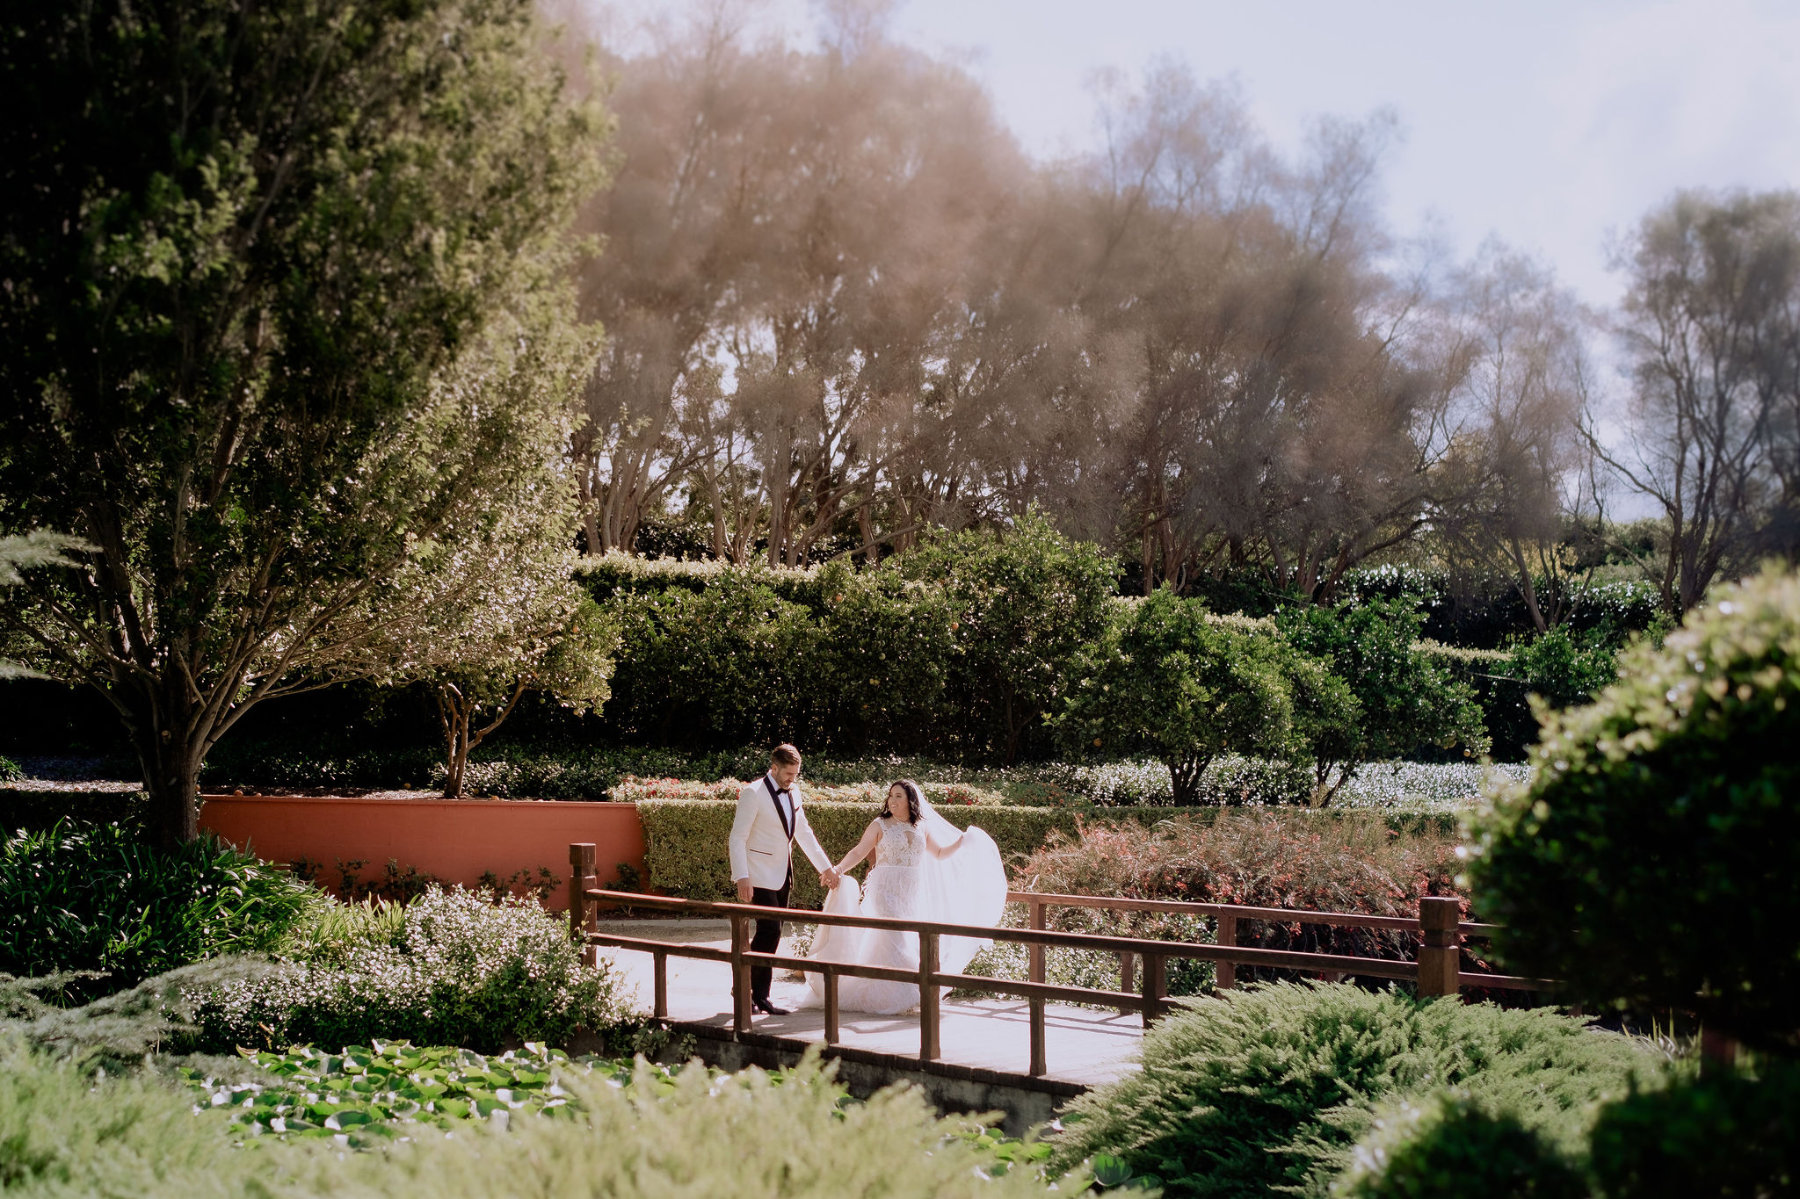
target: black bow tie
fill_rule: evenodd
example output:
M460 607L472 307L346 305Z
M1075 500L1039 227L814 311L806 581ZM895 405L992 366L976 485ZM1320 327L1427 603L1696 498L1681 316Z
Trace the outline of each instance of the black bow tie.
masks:
M790 794L789 789L779 789L774 793L778 796L789 796Z

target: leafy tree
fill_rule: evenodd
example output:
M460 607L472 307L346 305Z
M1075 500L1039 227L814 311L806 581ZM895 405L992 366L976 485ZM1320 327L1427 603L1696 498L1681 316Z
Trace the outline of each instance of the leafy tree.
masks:
M15 586L24 581L23 570L46 567L73 567L78 563L68 555L88 548L77 540L50 533L36 532L28 535L0 537L0 588ZM31 677L38 677L37 672L0 657L0 680Z
M943 699L954 649L951 608L941 590L907 580L892 566L857 571L841 560L820 568L818 579L821 597L820 630L809 684L833 696L837 710L825 714L825 725L845 740L845 749L860 752L877 746L890 751L919 750L943 715Z
M950 605L957 653L954 679L981 725L972 734L995 742L1008 765L1018 757L1025 734L1056 708L1072 683L1078 655L1104 632L1118 570L1116 562L1096 545L1072 541L1059 535L1044 516L1033 509L1002 534L976 530L942 538L901 557L901 568L909 577L941 584Z
M79 574L30 576L4 598L4 625L31 644L33 666L101 691L126 723L166 843L196 835L196 774L208 750L257 702L372 668L367 646L457 603L478 575L426 568L434 558L473 560L497 576L560 520L549 467L570 432L558 416L586 369L549 293L566 266L556 238L594 178L595 113L564 99L560 79L531 50L540 35L528 0L327 0L311 5L246 6L226 0L14 6L0 22L0 100L12 117L0 127L0 377L0 530L61 528L97 546ZM531 527L531 494L550 524Z
M1620 678L1590 706L1546 715L1529 785L1496 795L1477 821L1469 873L1481 911L1499 924L1494 948L1517 971L1564 980L1565 994L1578 1001L1695 1011L1710 1025L1762 1044L1800 1044L1800 890L1800 763L1792 750L1800 736L1800 577L1770 573L1717 594L1715 602L1692 613L1660 650L1639 642L1622 656Z
M591 598L573 593L566 572L527 610L496 608L516 618L490 620L459 642L454 657L412 672L432 685L446 745L445 796L461 797L469 754L501 726L527 691L542 691L579 715L595 710L608 699L619 635L615 623Z
M1461 747L1470 755L1485 753L1490 745L1472 687L1454 678L1445 667L1418 651L1419 630L1425 618L1410 601L1372 599L1357 605L1292 607L1278 612L1276 620L1288 644L1326 661L1334 674L1346 681L1359 706L1355 727L1324 727L1315 748L1320 799L1327 802L1363 763L1397 758L1422 745Z
M1212 760L1224 754L1282 756L1296 750L1293 698L1277 656L1251 634L1209 619L1203 603L1178 597L1166 587L1143 599L1091 650L1057 720L1067 743L1076 751L1149 754L1168 765L1175 805L1192 806L1198 802L1200 780Z

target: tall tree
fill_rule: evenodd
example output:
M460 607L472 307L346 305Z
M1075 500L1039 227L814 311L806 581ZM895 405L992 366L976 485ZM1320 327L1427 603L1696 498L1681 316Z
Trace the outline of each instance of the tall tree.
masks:
M515 345L560 361L576 351L543 295L565 267L554 245L594 178L595 112L566 102L558 76L531 50L538 33L528 0L329 0L302 6L166 0L152 4L16 5L0 23L0 98L13 116L0 127L0 385L0 528L61 528L96 546L80 572L30 574L4 598L5 623L46 673L97 688L120 713L137 752L164 842L196 836L196 775L206 753L254 703L360 669L360 647L395 619L415 619L468 584L448 571L434 576L438 590L398 585L419 562L479 547L492 571L545 530L524 528L507 473L536 470L568 435L556 412L574 372L550 366L519 396L510 369L470 388L442 383L502 329Z
M1762 194L1683 192L1643 218L1620 260L1629 284L1619 334L1631 369L1623 446L1608 446L1592 413L1586 423L1588 443L1627 485L1656 505L1669 526L1666 550L1656 571L1666 606L1676 614L1694 607L1721 572L1743 570L1760 556L1800 549L1800 335L1800 192Z

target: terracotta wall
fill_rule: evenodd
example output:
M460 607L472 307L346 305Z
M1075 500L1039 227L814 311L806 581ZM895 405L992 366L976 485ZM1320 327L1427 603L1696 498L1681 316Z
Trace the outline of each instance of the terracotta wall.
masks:
M474 886L487 871L505 880L521 869L534 876L540 867L549 867L561 884L547 903L552 909L566 909L570 843L591 841L597 845L597 868L603 884L618 881L617 867L628 863L643 879L645 844L636 806L630 803L415 799L410 800L253 796L205 796L199 824L233 845L269 860L290 863L301 858L323 867L322 883L338 880L337 862L363 861L360 878L379 878L390 860L404 873L410 866L445 881Z

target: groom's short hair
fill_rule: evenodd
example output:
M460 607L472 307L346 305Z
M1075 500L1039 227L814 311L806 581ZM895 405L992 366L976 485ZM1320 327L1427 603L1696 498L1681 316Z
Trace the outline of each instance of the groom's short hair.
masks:
M771 765L798 766L801 762L801 755L796 747L788 743L782 743L773 748L770 755Z

